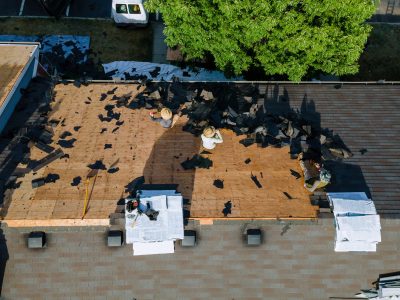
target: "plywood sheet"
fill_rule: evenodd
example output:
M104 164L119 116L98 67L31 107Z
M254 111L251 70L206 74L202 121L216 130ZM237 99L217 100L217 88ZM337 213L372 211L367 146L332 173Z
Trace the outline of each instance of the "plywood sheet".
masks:
M202 151L200 139L181 130L186 120L183 116L173 129L164 129L157 123L151 121L147 110L134 110L126 108L115 108L114 112L120 112L123 125L113 133L117 121L101 122L98 117L99 113L106 114L103 106L114 103L110 94L105 101L99 101L101 94L118 87L114 94L120 96L130 92L133 97L141 90L135 85L92 84L78 88L71 84L55 86L57 109L52 112L51 118L65 121L54 128L55 138L53 146L57 147L58 136L68 130L76 140L73 147L63 149L69 158L60 159L53 162L36 174L29 174L22 178L21 187L14 192L6 219L44 220L81 219L85 192L85 179L89 170L88 165L100 159L108 167L119 158L119 171L112 174L100 169L94 185L91 180L91 195L85 219L108 219L109 215L116 212L118 200L127 195L125 188L135 178L144 175L147 183L179 184L179 190L185 198L191 200L191 216L198 218L219 218L224 216L223 211L225 203L232 201L232 212L226 217L233 218L315 217L316 209L309 204L309 195L302 185L302 179L296 180L290 173L290 168L300 172L298 161L289 159L288 149L259 148L255 145L246 148L239 143L239 137L227 130L221 130L225 142L206 155L213 161L213 167L209 169L183 170L180 164L186 159ZM61 179L32 190L31 179L57 173ZM224 189L219 189L213 186L214 179L224 180ZM40 158L46 155L36 148L32 148L32 157ZM259 189L250 178L251 174L256 175L263 187ZM77 186L70 185L76 176L83 178ZM289 200L282 192L288 192L294 199ZM104 149L105 143L112 144L112 149ZM252 159L250 165L243 162L248 158ZM73 130L75 126L82 126L78 131ZM108 130L100 134L103 127Z

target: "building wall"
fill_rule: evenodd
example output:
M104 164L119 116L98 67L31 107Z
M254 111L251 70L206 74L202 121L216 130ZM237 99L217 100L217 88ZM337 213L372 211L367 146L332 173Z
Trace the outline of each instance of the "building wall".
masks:
M31 79L36 76L38 61L38 49L36 49L35 53L32 55L33 57L25 68L25 71L20 79L15 86L13 90L12 90L4 103L4 107L0 113L0 134L2 133L15 108L19 102L22 96L21 92L21 88L26 88L29 84Z

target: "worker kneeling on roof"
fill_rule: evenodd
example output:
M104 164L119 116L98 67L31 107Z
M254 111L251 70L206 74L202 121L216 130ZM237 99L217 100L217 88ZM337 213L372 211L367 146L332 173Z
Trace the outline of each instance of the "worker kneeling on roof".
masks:
M178 120L182 114L182 109L186 108L185 107L184 105L177 110L175 114L173 114L171 110L167 108L166 107L162 108L160 112L156 111L157 112L150 112L151 119L156 122L158 122L165 128L172 128Z
M150 116L153 121L160 123L162 127L167 128L173 127L172 126L173 120L173 116L172 112L169 108L165 108L165 107L161 109L160 113L156 112L150 112Z
M215 148L217 146L215 145L223 142L223 141L222 137L218 129L217 131L213 126L208 126L210 127L206 127L203 131L203 133L201 136L203 147L210 150Z

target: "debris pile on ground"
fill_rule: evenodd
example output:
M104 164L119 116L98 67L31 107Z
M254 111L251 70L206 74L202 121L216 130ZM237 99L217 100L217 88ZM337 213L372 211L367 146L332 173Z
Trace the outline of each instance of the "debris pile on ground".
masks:
M89 56L92 52L90 48L90 36L62 35L27 36L13 35L0 35L0 41L25 42L39 42L41 46L40 51L41 56L40 59L41 64L47 71L50 75L57 74L62 78L72 79L73 78L84 78L73 83L78 87L93 78L104 78L104 74L96 63Z
M126 80L137 80L139 79L144 80L148 79L158 81L169 81L178 78L182 81L227 81L239 80L243 79L238 77L229 79L220 71L211 71L201 68L194 70L190 69L187 67L183 69L174 65L145 62L131 61L116 61L109 63L103 64L104 71L106 76L111 79Z
M23 91L21 99L15 110L14 114L2 133L1 140L2 144L5 145L1 152L0 167L1 178L0 179L0 204L3 203L4 194L2 188L17 188L20 186L15 183L17 179L32 171L38 170L62 155L62 151L49 145L53 140L53 134L51 128L46 127L48 118L47 115L51 98L53 86L52 82L43 78L37 77L32 79L30 85ZM30 156L30 149L33 145L43 152L43 158L39 160L32 160ZM25 168L17 167L19 163L23 164ZM54 181L55 177L46 179ZM46 183L44 177L40 182Z

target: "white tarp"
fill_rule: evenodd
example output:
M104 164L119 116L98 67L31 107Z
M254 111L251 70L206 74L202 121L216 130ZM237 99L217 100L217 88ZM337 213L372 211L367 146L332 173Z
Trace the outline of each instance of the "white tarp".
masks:
M135 256L146 255L165 254L169 254L174 253L174 241L163 241L161 242L155 242L147 243L135 242L131 245L133 245L133 255Z
M242 77L230 78L231 79L226 78L222 71L210 71L203 68L200 68L195 71L193 71L187 67L183 69L174 65L145 62L131 61L114 61L114 62L103 64L104 71L106 75L110 76L115 80L124 80L129 79L130 76L137 77L144 76L148 79L156 81L170 81L177 77L181 81L227 81L242 80Z
M358 251L375 252L377 243L381 241L381 232L380 217L376 213L376 209L372 200L367 197L365 193L328 193L328 198L333 206L333 211L335 219L336 234L335 251L340 252Z
M161 242L172 242L172 245L176 239L183 239L184 235L184 225L182 204L183 200L182 195L169 191L166 194L171 196L162 195L158 192L147 192L142 194L151 196L140 198L140 203L145 205L150 204L151 208L159 212L157 219L152 221L144 214L138 214L136 210L130 213L126 209L125 214L126 243L129 244L138 245L140 255L144 255L144 251L149 250L148 254L155 254L153 248L161 247L158 251L171 251L170 243L164 243L158 244ZM146 246L140 244L152 244Z

